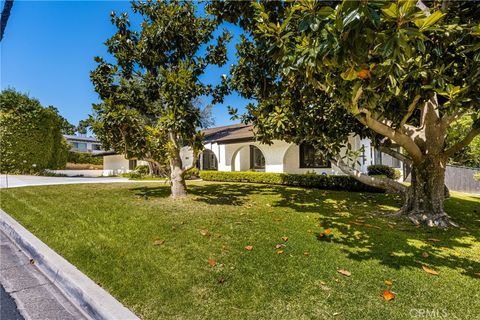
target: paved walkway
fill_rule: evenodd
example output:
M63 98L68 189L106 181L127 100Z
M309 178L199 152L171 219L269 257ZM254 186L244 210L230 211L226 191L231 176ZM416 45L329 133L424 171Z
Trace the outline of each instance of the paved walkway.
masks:
M84 315L70 303L54 284L47 279L35 265L29 259L4 233L0 231L0 280L1 286L5 289L7 296L2 291L2 304L1 319L17 319L52 320L56 319L61 320L69 320L86 319ZM17 316L19 311L23 318ZM12 297L16 305L12 304Z
M86 183L107 183L130 182L135 182L122 177L100 177L96 178L80 177L50 177L40 176L18 175L8 175L8 177L3 174L0 177L0 188L6 188L8 183L8 188L28 186L43 185L73 184Z

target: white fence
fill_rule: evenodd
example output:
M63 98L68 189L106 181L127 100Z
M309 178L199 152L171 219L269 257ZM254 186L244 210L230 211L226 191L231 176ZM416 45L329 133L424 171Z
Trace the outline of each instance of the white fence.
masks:
M445 183L447 187L451 190L476 194L480 194L480 181L476 181L473 177L474 173L480 172L480 168L473 168L457 166L448 165L446 169L445 176Z
M65 175L71 177L79 176L88 177L98 177L103 175L103 170L51 170L49 171L58 174Z

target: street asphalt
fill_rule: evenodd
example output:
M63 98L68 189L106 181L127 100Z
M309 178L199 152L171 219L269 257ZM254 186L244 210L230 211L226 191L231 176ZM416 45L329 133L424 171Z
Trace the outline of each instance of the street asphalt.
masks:
M25 319L21 316L13 299L5 290L0 284L0 319L5 320L23 320Z

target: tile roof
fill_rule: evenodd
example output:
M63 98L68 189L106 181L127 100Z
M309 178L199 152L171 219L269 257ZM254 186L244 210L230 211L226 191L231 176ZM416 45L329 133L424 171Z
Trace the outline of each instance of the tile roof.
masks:
M253 127L252 125L240 124L234 124L236 125L231 125L212 128L206 129L202 131L205 137L205 142L210 143L231 143L237 141L244 141L253 140L254 136Z

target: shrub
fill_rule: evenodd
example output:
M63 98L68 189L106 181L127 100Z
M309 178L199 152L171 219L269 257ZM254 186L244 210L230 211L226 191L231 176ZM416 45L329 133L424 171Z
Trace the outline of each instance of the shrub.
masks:
M147 165L139 165L135 167L135 172L136 172L143 176L148 175L150 172L149 166Z
M68 155L67 162L71 163L86 164L103 165L103 158L101 157L94 157L91 153L83 152L79 152L69 151Z
M0 98L0 166L2 172L19 173L31 173L40 172L46 169L59 169L65 166L67 155L69 147L61 134L70 126L66 120L60 116L57 109L51 106L43 107L39 101L28 96L11 89L1 91Z
M365 192L384 192L383 190L366 185L349 176L331 175L296 174L276 173L254 172L232 172L210 171L200 171L200 178L206 181L248 182L253 183L296 186L332 190L339 190Z
M184 173L184 179L198 179L200 175L200 170L198 168L194 167Z
M398 179L400 176L400 172L398 172L398 177L396 178L396 174L395 169L385 165L371 165L367 167L368 175L373 176L378 175L385 176L388 178L393 179Z

